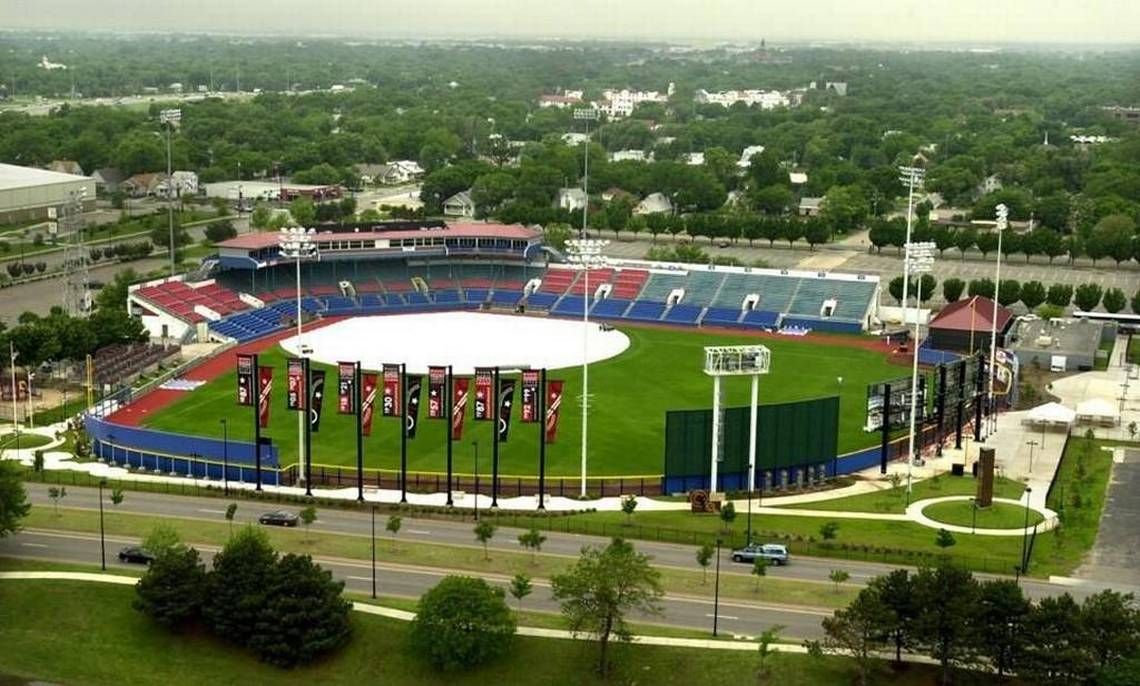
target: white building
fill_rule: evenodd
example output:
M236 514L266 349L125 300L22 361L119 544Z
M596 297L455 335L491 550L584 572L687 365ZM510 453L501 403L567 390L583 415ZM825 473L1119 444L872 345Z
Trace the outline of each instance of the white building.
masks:
M765 151L765 146L761 145L747 146L743 151L737 165L737 166L743 169L746 169L750 167L752 157Z
M199 182L197 174L192 171L176 170L172 174L170 179L162 178L154 187L153 194L158 197L186 197L198 195L199 189Z
M641 215L665 213L671 213L673 209L671 201L662 193L658 192L649 195L637 204L634 210L634 214Z
M40 169L4 164L0 164L0 223L11 224L35 221L49 218L49 211L57 211L71 199L73 191L77 198L82 191L85 211L93 210L95 205L96 183L91 177L61 173Z
M475 216L476 207L470 195L470 190L459 192L444 201L443 206L444 215L471 218Z
M648 160L645 151L641 150L628 149L610 153L609 158L611 162L630 161L635 161L642 162Z
M581 97L572 97L568 95L540 95L538 102L539 108L553 108L564 109L581 103Z
M716 104L727 107L737 103L743 103L748 107L758 106L762 109L767 110L779 107L789 107L792 103L788 96L784 93L774 90L769 91L753 89L745 90L731 90L715 92L709 92L700 88L695 95L695 100L701 104Z
M573 188L563 188L558 191L557 203L560 208L571 212L583 209L587 203L587 197L582 188Z
M705 156L704 152L692 152L684 154L682 158L685 163L692 166L700 166L705 164Z
M668 101L668 95L655 91L646 91L623 89L619 90L613 89L605 89L602 93L602 99L592 104L611 118L621 118L630 116L638 105L647 102L656 102L663 103ZM670 84L670 90L674 86Z
M586 134L577 132L569 132L562 135L561 138L562 142L567 145L573 147L586 143L590 139Z

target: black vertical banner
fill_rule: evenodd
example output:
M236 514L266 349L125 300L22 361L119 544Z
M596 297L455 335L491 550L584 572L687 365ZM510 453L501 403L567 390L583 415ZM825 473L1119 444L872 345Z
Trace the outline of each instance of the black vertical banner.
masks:
M319 432L322 405L325 383L325 370L315 370L310 372L310 404L309 402L311 429L314 433ZM311 462L311 454L309 458Z
M511 408L513 404L514 392L516 383L514 379L501 379L499 389L499 407L498 442L504 442L508 441L511 417Z
M418 412L419 408L422 383L422 375L406 375L407 399L407 420L406 427L407 437L411 439L415 438L418 421Z

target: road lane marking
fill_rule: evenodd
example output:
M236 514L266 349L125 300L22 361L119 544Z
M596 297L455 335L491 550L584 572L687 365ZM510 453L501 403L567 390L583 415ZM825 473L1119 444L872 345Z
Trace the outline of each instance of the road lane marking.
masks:
M739 617L735 616L725 615L721 614L723 615L719 615L719 619L730 620L739 620ZM709 613L704 616L710 618L714 618L714 614Z
M221 510L207 509L198 509L195 511L199 512L213 514L226 514L226 511Z
M431 532L426 530L409 529L408 532L409 534L418 535L431 535Z
M20 545L25 547L38 548L49 548L49 546L45 544L33 543L21 542Z

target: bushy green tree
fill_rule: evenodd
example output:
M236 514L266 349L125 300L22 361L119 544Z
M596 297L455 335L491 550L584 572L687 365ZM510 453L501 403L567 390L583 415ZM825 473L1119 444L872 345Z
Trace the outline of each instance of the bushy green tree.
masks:
M1051 305L1062 308L1068 307L1072 300L1073 296L1073 287L1068 284L1059 284L1054 284L1049 287L1046 300Z
M246 526L237 532L214 558L212 571L207 576L205 601L203 605L203 617L207 625L219 638L238 645L248 645L258 629L258 623L276 570L277 554L270 545L265 532Z
M249 639L249 645L265 662L287 668L310 663L344 645L352 634L349 616L351 604L342 597L344 582L334 580L330 572L313 563L308 555L286 554L274 566L268 584L261 595L263 602L257 613L254 630Z
M22 520L27 516L31 506L27 501L20 468L16 461L0 461L0 539L18 531Z
M1127 303L1127 298L1122 290L1114 287L1106 290L1103 295L1102 304L1106 312L1115 314L1123 310Z
M162 551L157 555L135 587L136 595L133 605L135 609L144 613L168 629L181 629L198 619L205 593L206 572L196 549L182 545L177 545Z
M1075 306L1082 311L1092 311L1100 304L1103 293L1102 287L1097 284L1090 283L1077 286L1074 293L1073 301Z
M943 281L942 286L943 297L947 303L952 303L960 299L966 285L964 281L958 278L953 277Z
M507 653L511 647L516 627L515 618L505 603L503 589L491 586L482 579L460 576L447 576L420 599L416 617L412 622L409 638L413 652L438 670L457 671L468 670L491 661Z

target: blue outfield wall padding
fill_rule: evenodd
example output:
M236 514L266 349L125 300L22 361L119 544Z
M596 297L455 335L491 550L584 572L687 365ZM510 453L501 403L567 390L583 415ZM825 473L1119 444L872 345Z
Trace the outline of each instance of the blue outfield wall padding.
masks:
M225 442L220 439L178 434L136 427L114 424L88 414L84 419L85 430L93 441L112 444L119 449L144 453L165 453L183 458L193 455L208 461L222 462L224 457L233 466L239 465L245 468L251 468L255 465L254 443L231 440ZM262 469L275 469L279 466L277 448L270 444L263 444L261 451Z

